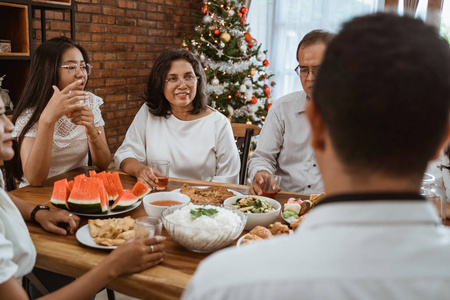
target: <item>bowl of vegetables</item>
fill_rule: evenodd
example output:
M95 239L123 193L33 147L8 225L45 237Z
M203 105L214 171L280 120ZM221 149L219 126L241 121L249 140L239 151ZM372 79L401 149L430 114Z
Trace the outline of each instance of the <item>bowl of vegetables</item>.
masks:
M235 196L228 198L224 201L224 206L234 208L246 213L247 217L247 222L245 226L244 230L250 230L259 225L266 227L274 222L277 218L280 212L281 208L281 204L277 201L273 199L267 197L251 195L246 196Z

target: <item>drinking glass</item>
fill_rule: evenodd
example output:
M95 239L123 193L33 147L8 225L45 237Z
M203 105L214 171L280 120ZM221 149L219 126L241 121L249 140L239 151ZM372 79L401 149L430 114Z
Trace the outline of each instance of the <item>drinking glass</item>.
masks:
M445 194L442 190L435 186L435 177L429 173L425 173L423 179L421 189L421 195L425 197L433 203L438 213L441 217L442 224L444 224L446 220L446 199Z
M146 217L140 217L135 220L135 226L134 228L136 237L152 237L156 235L161 235L162 227L162 223L160 218Z
M262 196L265 196L274 199L276 198L278 190L281 180L281 176L273 174L267 173L263 173L264 182L262 188Z
M168 177L169 177L170 162L165 160L153 160L155 161L151 161L150 166L154 174L157 177L158 181L157 183L160 191L166 189L169 181Z

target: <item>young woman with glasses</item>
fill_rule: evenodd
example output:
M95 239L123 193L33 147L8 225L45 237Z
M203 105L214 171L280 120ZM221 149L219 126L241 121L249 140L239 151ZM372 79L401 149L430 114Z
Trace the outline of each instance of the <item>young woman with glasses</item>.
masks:
M223 114L214 109L207 106L206 79L202 66L193 54L184 49L168 49L161 54L156 61L150 73L144 99L146 103L142 106L128 130L122 145L116 152L115 157L116 169L120 168L132 175L150 187L157 188L157 178L149 165L152 160L166 160L170 162L170 177L176 177L221 182L238 183L238 175L240 167L240 162L230 123Z
M21 186L29 184L36 186L42 185L48 177L52 177L72 169L88 164L88 151L90 151L93 164L101 169L106 169L110 162L111 157L103 127L104 123L99 106L103 103L101 98L85 90L89 75L92 70L86 50L66 37L57 37L42 43L37 49L32 59L29 76L20 100L15 109L12 121L16 125L12 136L18 139L18 150L14 162L13 174L17 179L22 181Z

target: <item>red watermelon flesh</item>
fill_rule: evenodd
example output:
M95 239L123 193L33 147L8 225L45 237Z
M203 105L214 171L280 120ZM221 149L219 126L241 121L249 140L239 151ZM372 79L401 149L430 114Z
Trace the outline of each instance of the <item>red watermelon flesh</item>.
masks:
M143 198L146 195L152 191L152 189L146 186L146 185L139 181L138 180L132 189L131 192L139 199Z
M105 187L104 189L103 181L99 179L98 180L98 189L101 203L102 213L108 213L109 206L108 203L108 197Z
M106 190L107 194L107 198L111 204L114 202L113 193L110 186L107 173L104 171L97 174L97 178L100 178L103 182L104 187Z
M134 204L138 201L138 199L130 190L126 189L125 189L121 195L114 203L111 208L111 211L118 211L123 210L129 207Z
M96 177L97 174L95 170L89 170L89 177Z
M82 213L102 213L102 206L100 198L99 188L99 179L86 177L82 179L76 176L74 186L70 194L69 198L68 203L70 210Z
M69 195L72 190L74 185L74 180L72 180L68 182L68 183Z
M123 191L124 190L120 180L119 174L115 172L111 173L108 173L108 179L113 195L112 195L115 201L116 199L120 197Z
M51 202L53 206L63 209L68 209L67 205L67 201L70 193L67 179L63 179L58 181L57 180L54 184L53 193L52 192Z

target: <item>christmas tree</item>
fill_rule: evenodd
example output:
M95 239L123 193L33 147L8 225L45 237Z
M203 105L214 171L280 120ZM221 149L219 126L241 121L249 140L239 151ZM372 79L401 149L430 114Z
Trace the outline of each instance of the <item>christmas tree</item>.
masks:
M205 1L201 11L203 16L202 23L198 22L192 35L185 38L182 46L194 53L202 63L207 77L207 88L210 95L209 105L215 108L229 118L231 122L244 123L262 124L272 101L271 94L271 88L276 84L268 80L273 76L266 69L270 62L266 59L267 50L261 52L261 46L250 34L249 26L246 22L247 9L243 4L244 0L211 0Z

